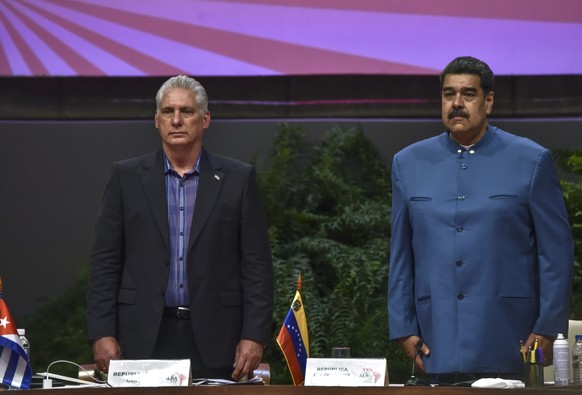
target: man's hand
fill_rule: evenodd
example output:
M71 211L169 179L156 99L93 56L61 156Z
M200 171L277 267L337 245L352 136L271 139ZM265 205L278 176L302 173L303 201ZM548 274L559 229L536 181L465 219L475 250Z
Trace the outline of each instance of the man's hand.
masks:
M542 348L543 361L543 365L546 366L552 365L553 361L553 344L556 337L552 336L548 336L536 334L532 332L526 341L523 346L526 352L530 346L532 350L534 349L535 339L538 338L538 348Z
M257 368L261 361L263 353L264 346L257 342L251 340L241 339L236 347L234 369L232 376L233 380L237 381L251 374Z
M118 341L113 337L103 337L94 341L92 347L94 360L96 364L97 369L107 374L110 360L114 359L115 360L120 359L120 347Z
M414 361L418 370L420 374L424 375L425 371L423 361L420 355L415 358L416 352L416 348L417 344L420 339L419 336L414 335L412 336L404 337L397 340L400 345L409 359L411 360L415 359ZM425 343L420 349L420 353L426 356L430 355L430 349Z

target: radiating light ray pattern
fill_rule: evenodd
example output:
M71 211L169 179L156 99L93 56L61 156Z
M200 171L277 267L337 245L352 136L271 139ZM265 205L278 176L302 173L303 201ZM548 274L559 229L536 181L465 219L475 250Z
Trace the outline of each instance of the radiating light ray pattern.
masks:
M485 1L441 0L218 0L0 0L0 76L161 76L182 73L199 76L237 76L335 74L389 74L418 75L437 74L453 57L471 55L485 60L498 75L582 74L582 0L491 0Z

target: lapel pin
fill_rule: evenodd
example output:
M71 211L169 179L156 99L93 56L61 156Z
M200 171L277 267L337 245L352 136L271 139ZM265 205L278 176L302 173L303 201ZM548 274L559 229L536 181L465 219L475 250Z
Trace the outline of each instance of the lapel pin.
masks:
M216 180L220 180L220 177L219 176L215 174L214 177Z

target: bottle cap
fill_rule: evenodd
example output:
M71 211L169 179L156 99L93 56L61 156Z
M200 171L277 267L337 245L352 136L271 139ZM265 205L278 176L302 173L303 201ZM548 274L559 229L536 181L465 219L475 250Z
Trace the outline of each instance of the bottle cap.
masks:
M24 336L25 334L25 329L19 329L21 328L17 329L18 335L20 336Z
M579 334L575 335L576 341L582 340L582 335L577 335Z

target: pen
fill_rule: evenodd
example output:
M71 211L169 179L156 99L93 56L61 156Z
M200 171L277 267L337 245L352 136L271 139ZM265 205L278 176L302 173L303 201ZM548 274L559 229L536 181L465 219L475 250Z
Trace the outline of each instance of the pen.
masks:
M523 342L524 341L520 340L520 352L522 355L522 357L525 364L527 362L527 358Z

